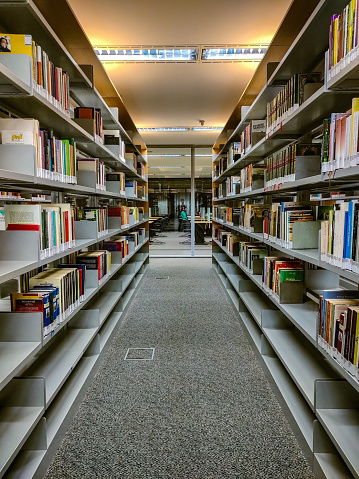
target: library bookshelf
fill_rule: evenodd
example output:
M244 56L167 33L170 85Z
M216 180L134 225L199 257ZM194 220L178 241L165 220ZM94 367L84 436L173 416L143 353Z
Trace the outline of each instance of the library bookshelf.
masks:
M98 158L110 171L123 173L132 186L135 181L142 193L133 190L126 192L111 180L106 190L97 184L95 173L89 170L78 176L77 183L61 181L61 177L39 174L36 162L36 147L28 144L10 145L0 144L0 189L45 195L49 203L68 203L75 207L99 208L118 204L142 211L141 216L124 223L118 218L109 218L108 229L100 234L94 224L80 224L70 247L45 257L41 255L39 234L34 231L0 231L0 284L6 288L17 283L19 276L45 266L54 268L70 255L95 248L98 244L140 229L145 230L137 244L129 246L125 254L113 252L110 271L99 280L96 275L86 275L85 292L82 302L77 303L51 334L44 336L42 314L37 312L27 313L12 313L9 300L4 294L0 302L0 432L0 477L33 477L54 438L115 328L119 323L134 293L145 275L149 262L148 200L146 147L132 127L129 135L121 122L121 114L125 115L127 125L129 116L118 94L114 95L112 82L102 74L100 88L106 88L106 81L112 87L111 108L96 89L96 69L101 71L101 65L79 65L56 34L43 14L32 0L19 1L0 1L1 31L6 34L28 34L40 44L53 62L70 76L69 91L71 106L67 112L49 94L38 88L33 79L31 57L27 55L0 55L0 109L14 118L35 118L43 129L52 130L57 138L73 138L76 142L76 151L79 158ZM90 128L85 128L75 119L70 111L73 106L95 108L101 111L104 130L109 130L124 141L126 151L133 155L130 159L109 146ZM66 10L67 20L71 20L72 34L84 35L75 17ZM0 196L0 207L10 200ZM20 203L20 198L11 198L11 203Z
M359 478L358 442L359 436L359 380L320 344L318 329L320 296L323 290L358 290L359 274L337 262L326 262L321 253L321 231L316 244L308 249L292 249L285 243L263 232L263 225L259 227L237 224L213 213L213 227L241 237L246 242L258 242L266 248L269 255L304 261L303 302L280 301L277 295L271 293L263 282L263 270L257 267L249 269L238 251L230 251L227 244L213 235L213 267L238 312L239 317L260 353L302 433L311 452L313 470L318 478ZM352 164L344 168L305 174L274 186L255 186L244 191L233 190L227 196L226 181L242 172L249 165L263 165L267 158L294 142L310 143L314 140L321 144L323 136L323 120L335 112L348 112L359 87L359 74L357 49L347 54L337 67L329 71L328 62L329 28L333 16L342 13L349 1L321 0L285 55L277 65L251 106L242 108L242 118L236 128L228 133L224 142L222 132L220 145L216 144L213 150L213 206L215 211L238 208L248 205L270 205L279 201L294 201L311 202L311 194L321 192L320 200L315 204L322 205L325 195L335 203L335 196L330 196L329 192L343 190L341 201L356 200L359 177L358 165ZM324 80L302 104L284 114L279 121L266 130L263 138L229 162L230 150L253 120L267 119L267 106L295 74L321 71ZM227 159L223 168L219 167L223 157Z

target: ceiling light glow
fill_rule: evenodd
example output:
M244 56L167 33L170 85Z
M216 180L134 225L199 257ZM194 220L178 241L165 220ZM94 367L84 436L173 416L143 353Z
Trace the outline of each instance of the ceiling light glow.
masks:
M186 127L160 127L152 128L145 127L141 128L138 128L138 131L141 132L185 132L190 130L190 128Z
M260 61L263 57L267 51L267 47L259 46L242 46L244 47L226 48L222 48L208 47L202 49L201 56L201 60L236 60L240 61L247 60L255 60Z
M195 61L198 59L198 48L140 48L132 49L134 48L127 48L123 49L111 47L104 48L98 47L94 48L96 54L101 61L121 62L126 61L163 61L167 62Z
M220 131L224 128L222 127L194 127L193 126L192 131Z

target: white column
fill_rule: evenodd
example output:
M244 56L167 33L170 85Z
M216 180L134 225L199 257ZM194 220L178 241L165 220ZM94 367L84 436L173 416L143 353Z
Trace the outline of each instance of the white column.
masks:
M195 256L195 147L191 145L191 213L190 211L191 217L191 257Z

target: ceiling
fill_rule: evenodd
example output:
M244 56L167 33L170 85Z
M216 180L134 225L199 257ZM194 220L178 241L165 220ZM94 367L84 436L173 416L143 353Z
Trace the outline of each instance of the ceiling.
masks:
M257 44L270 43L292 0L257 0L253 2L241 0L183 0L179 1L167 0L134 0L127 2L115 0L86 0L68 0L90 40L94 46L195 46ZM200 126L199 120L205 120L205 126L224 126L258 65L256 62L222 62L204 63L199 60L193 63L106 63L105 67L137 127L185 126L189 127ZM220 132L189 132L140 133L147 146L156 145L213 145ZM163 174L174 175L174 170L163 170ZM210 172L203 170L206 177Z

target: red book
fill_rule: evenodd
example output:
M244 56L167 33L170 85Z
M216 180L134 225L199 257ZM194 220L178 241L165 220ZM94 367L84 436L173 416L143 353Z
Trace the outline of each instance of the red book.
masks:
M109 207L108 210L108 216L111 217L121 217L121 207Z
M9 224L7 228L8 230L21 231L21 230L28 231L38 231L40 234L41 232L41 227L40 225L28 224Z
M69 224L68 211L64 211L64 216L65 234L65 242L69 242L70 241L69 232Z

